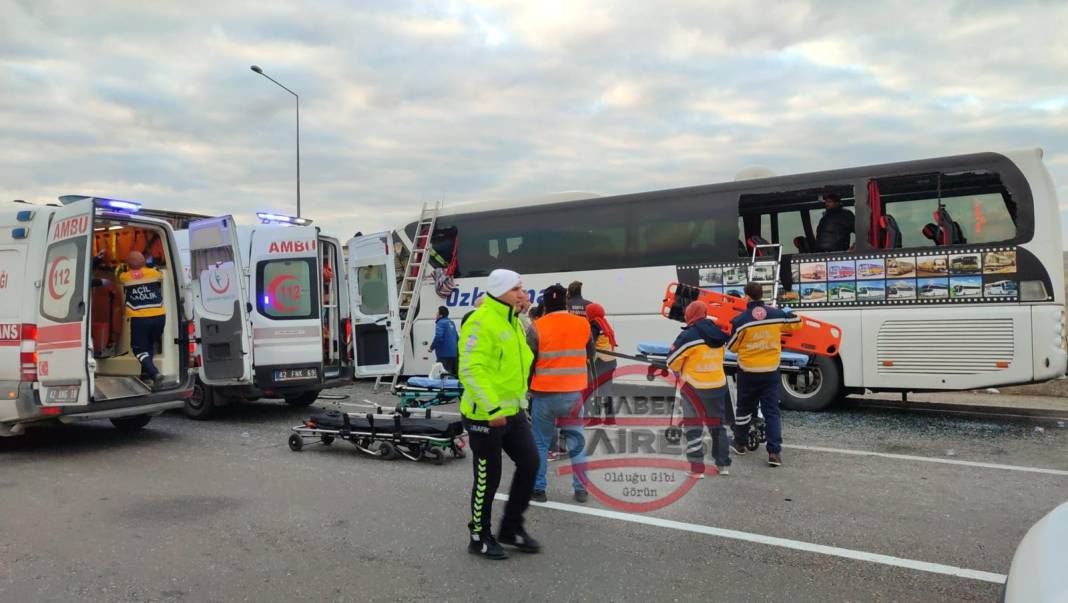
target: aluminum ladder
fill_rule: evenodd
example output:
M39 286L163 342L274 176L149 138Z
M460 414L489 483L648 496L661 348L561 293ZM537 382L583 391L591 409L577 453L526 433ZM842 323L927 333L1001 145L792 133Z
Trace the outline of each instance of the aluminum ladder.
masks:
M412 250L408 257L400 284L398 295L398 314L402 323L401 332L401 349L403 350L410 337L415 321L414 307L418 303L419 286L425 277L432 253L431 239L434 231L437 216L442 204L438 202L433 205L424 202L412 241ZM390 378L390 390L394 391L403 366L403 360ZM386 376L378 376L375 381L374 392L378 390Z
M782 254L782 244L754 244L748 270L748 282L772 286L772 295L764 301L770 306L776 306L781 286L779 277Z

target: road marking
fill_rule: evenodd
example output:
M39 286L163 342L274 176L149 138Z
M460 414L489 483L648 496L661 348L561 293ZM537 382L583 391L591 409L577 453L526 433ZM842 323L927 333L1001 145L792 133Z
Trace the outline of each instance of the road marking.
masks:
M807 552L880 564L890 566L999 584L1004 584L1007 575L874 553L727 529L648 516L555 502L530 502L533 506L651 526L671 529ZM508 501L508 495L496 493L496 500Z
M802 450L843 454L857 456L871 456L901 460L936 463L984 468L1036 473L1063 476L1068 476L1068 471L1063 470L982 462L898 454L859 450L830 448L791 444L783 444L784 448Z

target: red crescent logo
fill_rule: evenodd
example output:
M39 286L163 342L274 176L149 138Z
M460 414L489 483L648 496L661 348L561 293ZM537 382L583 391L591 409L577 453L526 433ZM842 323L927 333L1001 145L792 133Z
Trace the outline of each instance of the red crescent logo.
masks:
M59 256L50 264L48 279L48 290L49 294L53 299L58 300L62 299L65 294L58 292L55 288L57 272L56 271L60 262L68 261L66 260L70 259L65 256Z
M292 275L284 274L276 277L268 284L267 290L270 301L270 305L276 310L282 312L292 312L297 310L297 306L290 306L282 303L277 293L278 288L284 283L288 281L297 281L296 276Z
M209 277L208 282L210 289L217 294L222 294L228 291L230 283L228 275L220 271L216 270L212 273L212 277L221 276L224 281L220 288L216 288L213 278Z

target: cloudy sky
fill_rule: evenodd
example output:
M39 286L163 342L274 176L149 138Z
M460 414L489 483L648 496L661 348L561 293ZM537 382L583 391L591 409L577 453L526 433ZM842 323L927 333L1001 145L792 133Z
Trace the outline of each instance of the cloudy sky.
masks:
M689 1L628 2L386 1L273 3L265 0L103 1L0 0L0 197L46 202L68 192L141 200L150 206L251 218L256 209L295 211L294 98L248 69L254 63L301 95L303 213L342 238L407 222L423 201L453 202L515 198L565 190L624 193L730 180L743 166L762 165L786 173L977 151L1042 146L1062 202L1062 226L1068 231L1068 9L1066 1L809 2Z

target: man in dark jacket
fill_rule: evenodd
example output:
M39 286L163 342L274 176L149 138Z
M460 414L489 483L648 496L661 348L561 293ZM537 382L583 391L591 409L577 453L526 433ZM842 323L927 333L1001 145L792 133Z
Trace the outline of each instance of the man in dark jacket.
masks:
M583 283L579 281L572 281L567 288L566 305L567 311L572 314L585 317L586 307L591 303L582 296L582 291Z
M448 307L440 306L437 314L435 328L435 335L430 347L430 352L435 352L438 361L450 375L456 376L458 367L458 336L456 328L449 316Z
M846 251L850 248L851 236L854 232L855 226L854 214L842 207L841 198L833 192L824 193L825 212L817 226L816 239L816 251L821 252Z

